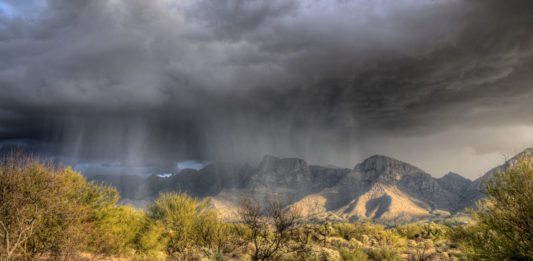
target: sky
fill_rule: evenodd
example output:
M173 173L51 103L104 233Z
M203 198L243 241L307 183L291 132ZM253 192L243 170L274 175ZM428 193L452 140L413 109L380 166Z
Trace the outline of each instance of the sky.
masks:
M265 153L283 157L300 157L312 164L327 164L350 168L371 155L380 154L406 161L439 178L450 170L474 180L515 153L533 145L533 1L524 0L233 0L0 0L0 149L19 147L79 164L95 162L118 162L133 167L157 166L163 174L166 168L176 168L176 162L192 160L199 162L227 161L257 163Z

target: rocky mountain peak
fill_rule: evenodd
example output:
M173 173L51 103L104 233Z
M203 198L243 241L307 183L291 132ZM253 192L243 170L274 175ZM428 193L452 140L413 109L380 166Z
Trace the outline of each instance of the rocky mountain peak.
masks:
M296 158L282 158L282 159L269 155L264 155L263 159L259 165L259 170L262 172L267 172L271 171L279 173L286 173L299 172L303 171L308 172L308 166L306 162L302 159Z
M401 179L403 175L408 174L420 173L424 173L423 171L407 163L388 157L380 155L375 155L368 158L361 163L355 166L354 171L362 174L362 178L369 180L392 181Z
M263 171L267 171L272 169L279 164L280 158L270 155L264 155L264 156L262 160L259 165L259 170Z
M439 179L439 180L448 182L452 183L459 182L466 182L470 181L471 182L469 179L465 178L459 174L453 172L449 172Z
M438 183L445 189L449 191L458 195L460 195L464 193L473 182L470 180L456 173L450 172L445 175L437 180Z
M403 168L408 168L417 169L417 168L409 164L399 160L389 157L381 155L373 155L365 160L359 164L358 165L363 168L366 169L375 169L379 171L383 171L387 169L394 168L402 167Z

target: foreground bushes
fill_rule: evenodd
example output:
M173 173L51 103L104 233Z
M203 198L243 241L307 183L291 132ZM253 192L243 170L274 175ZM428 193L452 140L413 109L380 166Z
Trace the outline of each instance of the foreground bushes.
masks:
M298 210L275 198L262 204L251 199L243 199L239 213L240 223L223 223L206 200L192 198L183 193L164 193L145 211L117 205L119 197L114 188L86 181L78 172L15 153L0 160L0 260L73 260L118 257L137 260L224 260L228 259L251 260L497 260L533 260L533 215L533 170L529 159L519 159L511 166L496 174L484 183L488 198L480 203L477 209L470 212L475 222L467 225L449 225L430 223L405 224L390 228L370 223L309 223L302 219Z
M219 246L222 239L222 226L213 210L207 206L207 202L193 199L184 194L171 193L162 195L150 208L148 212L125 206L116 205L118 194L114 188L86 181L81 175L69 168L58 167L49 162L42 162L37 159L19 154L13 154L0 159L0 248L0 260L23 259L80 259L83 252L87 252L94 257L99 256L118 256L154 260L182 254L185 250L193 245L211 247Z
M0 258L8 260L14 258L36 259L45 254L57 258L62 257L66 258L79 252L91 239L96 237L95 227L100 219L98 212L113 207L118 198L116 190L112 188L91 183L87 183L83 177L69 168L56 168L53 164L40 162L36 159L18 154L14 154L3 158L0 162L0 224L1 228L0 237L2 244L0 248Z

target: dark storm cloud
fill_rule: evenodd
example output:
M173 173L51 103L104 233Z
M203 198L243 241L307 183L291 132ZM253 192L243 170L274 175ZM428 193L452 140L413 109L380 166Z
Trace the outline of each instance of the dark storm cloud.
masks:
M95 1L49 0L45 1L2 1L11 11L0 13L0 138L6 144L36 142L56 146L43 146L55 154L87 159L114 159L137 162L189 159L258 159L264 153L303 157L314 162L350 166L370 153L387 154L416 163L427 162L427 146L441 146L445 160L423 166L439 172L457 156L507 152L517 144L502 138L504 128L532 126L533 92L533 3L529 1L475 1L355 0L351 1L177 0L139 1L107 0ZM487 140L494 140L495 144L475 141L476 130L503 129L487 133ZM518 136L521 143L533 140L531 135ZM523 133L516 128L505 132ZM458 169L472 171L472 166Z

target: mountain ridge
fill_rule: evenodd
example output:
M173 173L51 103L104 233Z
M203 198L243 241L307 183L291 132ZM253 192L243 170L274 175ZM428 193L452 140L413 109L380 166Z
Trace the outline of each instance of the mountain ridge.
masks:
M308 218L341 221L371 220L375 222L406 222L426 218L433 218L449 216L463 212L465 208L474 206L474 202L484 197L481 191L481 179L510 164L512 159L488 172L484 176L473 181L451 172L439 178L435 178L418 167L393 158L381 155L374 155L355 165L353 169L332 167L308 164L305 160L298 158L281 158L266 154L256 167L246 164L212 163L199 170L187 169L165 178L153 175L144 180L101 176L97 176L92 178L116 186L124 199L124 203L149 202L157 197L160 192L181 191L200 198L209 198L214 206L228 219L235 218L235 211L242 197L250 197L260 202L266 202L272 196L281 197L293 205L299 207ZM529 149L523 152L531 157L533 150Z

